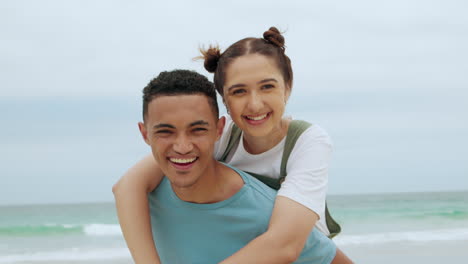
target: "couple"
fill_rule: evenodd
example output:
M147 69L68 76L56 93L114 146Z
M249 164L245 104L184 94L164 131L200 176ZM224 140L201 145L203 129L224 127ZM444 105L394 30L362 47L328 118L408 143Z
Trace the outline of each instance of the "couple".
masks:
M214 73L214 86L204 77L196 73L182 70L162 73L144 89L143 103L144 123L139 124L144 139L152 148L153 156L148 157L132 168L114 187L119 218L125 238L136 263L211 263L352 263L326 236L331 234L327 227L325 199L331 145L326 133L317 126L306 127L295 144L286 139L295 122L282 117L292 85L292 71L290 61L284 52L284 39L275 27L264 33L264 38L249 38L238 41L221 54L216 47L203 52L206 70ZM219 119L214 87L218 90L231 116ZM236 168L255 173L258 178L273 187L281 187L277 193L256 179ZM151 234L148 206L150 206L154 243ZM215 158L227 162L230 166L219 162ZM291 154L284 160L283 152Z

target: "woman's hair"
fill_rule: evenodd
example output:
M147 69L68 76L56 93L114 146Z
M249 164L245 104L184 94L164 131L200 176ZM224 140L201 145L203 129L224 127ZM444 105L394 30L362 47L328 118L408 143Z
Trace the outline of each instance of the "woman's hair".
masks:
M207 50L201 49L200 50L204 59L204 66L207 71L214 74L214 82L216 90L223 96L223 87L225 82L226 70L232 61L241 56L251 54L259 54L272 59L276 62L277 66L280 71L285 82L291 89L292 87L293 75L290 58L285 54L284 38L277 28L272 27L263 34L263 38L246 38L238 41L230 46L222 54L218 46L210 46Z

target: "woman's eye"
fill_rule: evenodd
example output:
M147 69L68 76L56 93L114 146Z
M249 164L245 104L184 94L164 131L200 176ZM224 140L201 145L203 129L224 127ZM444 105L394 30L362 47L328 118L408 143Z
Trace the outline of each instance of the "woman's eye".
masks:
M243 89L239 89L235 90L231 93L235 95L237 94L241 94L245 92L245 90Z
M274 85L270 84L266 84L261 87L264 89L269 89L274 88Z

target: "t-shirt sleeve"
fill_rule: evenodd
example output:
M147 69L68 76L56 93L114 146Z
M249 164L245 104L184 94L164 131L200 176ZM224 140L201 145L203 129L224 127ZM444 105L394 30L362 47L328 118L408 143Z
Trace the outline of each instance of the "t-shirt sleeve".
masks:
M286 169L287 175L278 192L278 195L284 196L297 202L305 206L319 215L319 217L324 215L325 207L325 202L328 185L328 174L332 152L332 142L329 136L323 129L316 125L311 125L298 139L290 155Z
M215 143L214 150L213 154L215 159L218 160L221 158L225 151L229 142L230 134L231 136L232 127L234 123L229 115L223 115L222 117L226 118L226 120L224 128L221 136L219 140Z

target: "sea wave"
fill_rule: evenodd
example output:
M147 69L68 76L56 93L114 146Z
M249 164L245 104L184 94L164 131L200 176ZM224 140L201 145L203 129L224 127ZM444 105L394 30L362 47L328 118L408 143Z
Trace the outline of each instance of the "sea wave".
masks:
M86 235L95 236L113 236L122 235L121 229L119 225L115 224L88 224L90 225L85 225L83 228L84 232Z
M13 263L29 261L27 262L61 261L69 261L92 260L101 260L124 259L130 259L131 257L129 252L127 248L105 248L101 249L88 250L78 249L69 249L58 251L44 252L40 252L25 254L4 255L0 255L0 263Z
M54 224L34 225L14 226L0 227L0 236L42 236L61 235L65 235L82 234L90 236L118 236L122 235L120 227L118 224L99 224L96 223L92 224L77 225L71 224Z
M397 214L398 217L404 219L413 219L429 221L432 219L443 219L457 221L464 221L468 220L468 210L450 209L428 210L423 210L421 209L417 211L411 210L401 209L401 211L398 211Z
M335 243L340 246L347 245L379 244L397 242L424 242L447 241L453 241L468 240L468 229L464 228L460 229L451 229L431 230L400 232L377 233L354 235L346 235L344 234L339 236L334 239Z

